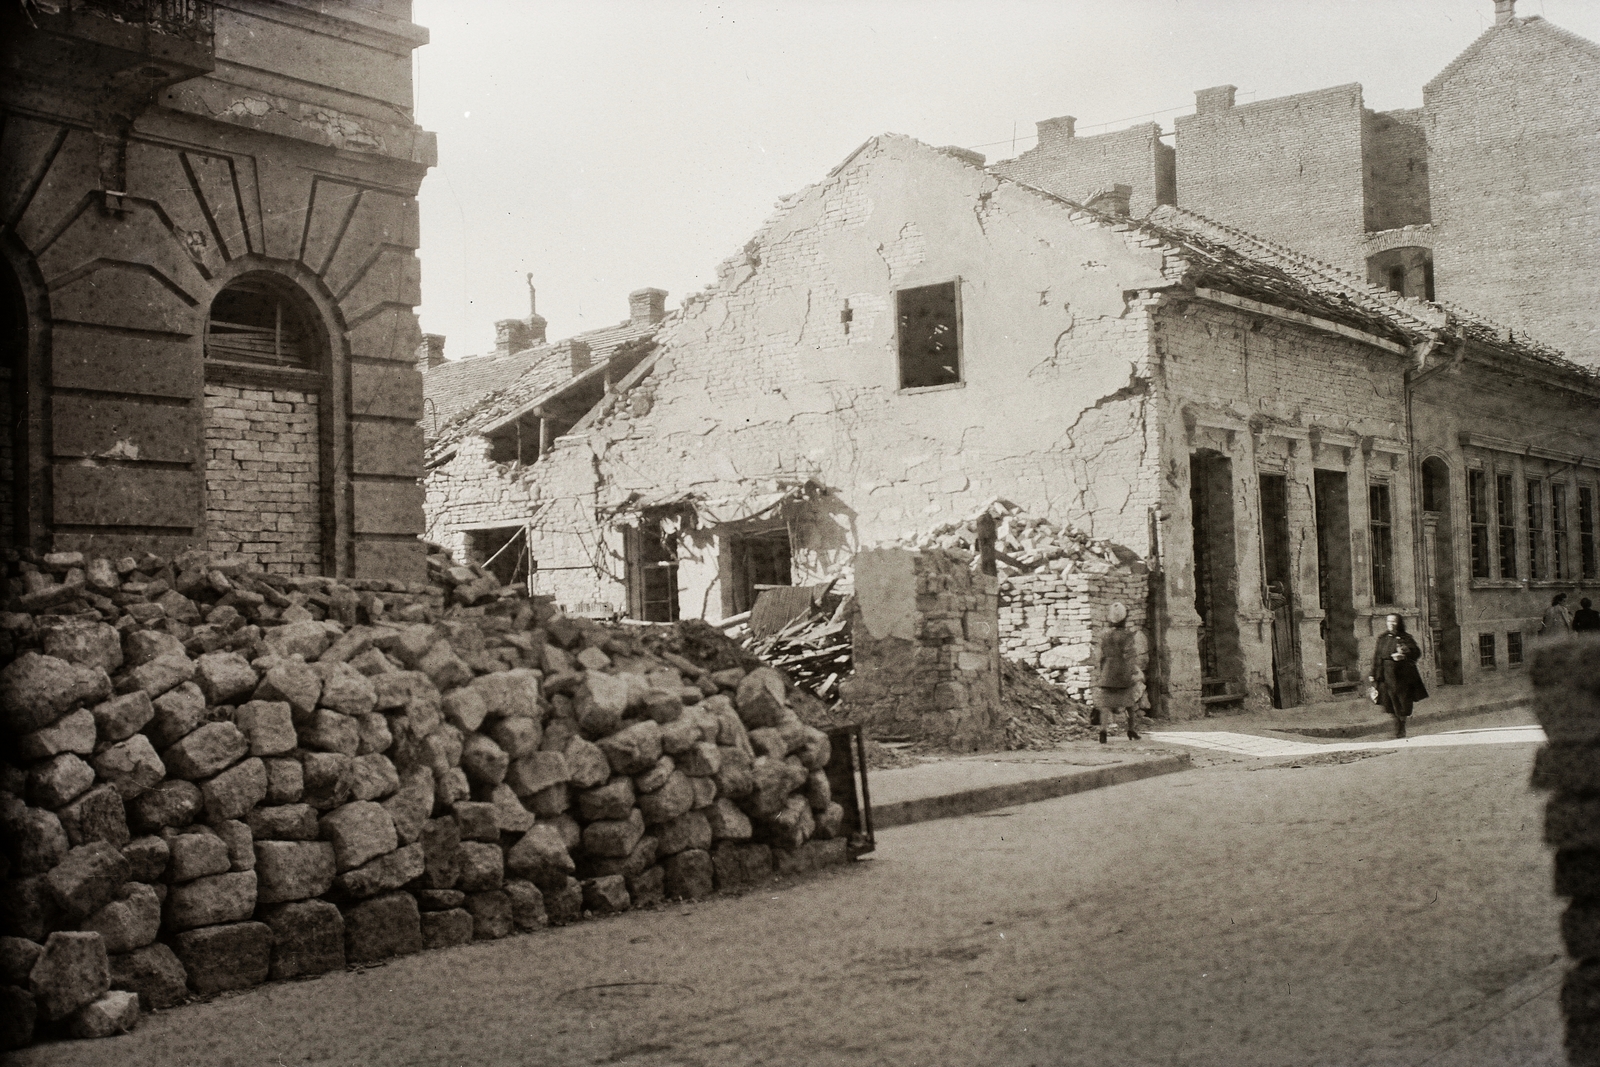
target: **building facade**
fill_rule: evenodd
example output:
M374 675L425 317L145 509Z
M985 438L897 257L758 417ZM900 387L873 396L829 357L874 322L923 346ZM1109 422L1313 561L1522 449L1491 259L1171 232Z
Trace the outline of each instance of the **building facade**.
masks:
M321 3L254 0L66 0L57 4L13 5L3 28L7 63L0 87L0 243L7 381L2 538L43 551L80 550L113 557L200 547L280 573L422 579L421 378L414 365L419 278L416 191L435 155L434 138L412 122L411 52L426 41L405 0Z

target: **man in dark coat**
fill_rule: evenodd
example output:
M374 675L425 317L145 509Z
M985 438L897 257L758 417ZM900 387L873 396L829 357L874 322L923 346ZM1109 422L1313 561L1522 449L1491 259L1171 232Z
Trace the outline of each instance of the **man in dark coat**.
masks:
M1410 716L1414 702L1426 699L1428 694L1416 665L1421 656L1420 647L1406 629L1403 617L1396 614L1386 616L1386 631L1376 642L1372 671L1368 679L1375 687L1378 703L1396 718L1396 738L1406 737L1406 719Z
M1600 613L1593 609L1591 600L1583 597L1580 601L1580 609L1574 614L1572 628L1574 632L1600 632Z

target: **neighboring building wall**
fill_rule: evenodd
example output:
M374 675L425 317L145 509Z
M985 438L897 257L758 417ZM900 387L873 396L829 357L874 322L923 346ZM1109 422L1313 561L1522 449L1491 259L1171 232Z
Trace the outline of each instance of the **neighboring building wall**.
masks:
M1177 204L1183 208L1294 248L1357 274L1364 274L1364 264L1357 250L1359 237L1367 228L1363 142L1366 125L1360 85L1347 85L1235 106L1233 86L1197 91L1196 114L1176 117Z
M1589 366L1600 367L1600 268L1594 253L1600 246L1600 101L1600 47L1539 19L1513 20L1492 28L1425 89L1433 218L1437 235L1435 268L1439 295L1549 343Z
M158 28L127 52L123 24L99 15L100 4L32 12L37 29L13 15L0 29L7 53L0 177L0 217L30 322L28 545L116 557L149 549L165 554L209 542L204 501L204 335L212 300L230 281L249 271L270 271L300 289L318 320L320 414L331 423L321 461L330 487L320 519L331 533L326 572L416 581L423 577L421 461L421 379L412 361L420 337L412 307L420 301L416 190L434 155L433 138L411 122L411 53L427 36L409 21L408 3L294 5L232 0L176 6L191 35L163 40ZM295 388L305 378L261 366L248 383L260 389Z
M1161 142L1159 124L1148 123L1105 134L1082 137L1075 136L1073 118L1065 117L1038 122L1038 145L1011 160L996 162L991 169L1000 175L1038 187L1078 203L1085 203L1094 195L1121 183L1131 187L1130 215L1141 218L1157 205L1175 203L1174 150Z
M1381 231L1430 222L1429 162L1423 112L1419 109L1384 112L1363 111L1363 158L1365 166L1365 195L1366 227L1367 231Z
M1162 622L1156 643L1159 676L1169 680L1169 712L1178 719L1201 714L1197 587L1190 487L1191 456L1202 453L1226 459L1231 476L1232 560L1222 561L1212 580L1227 584L1238 609L1235 630L1225 636L1236 661L1223 664L1229 693L1242 695L1245 707L1269 707L1273 685L1272 613L1266 600L1260 474L1282 475L1288 488L1288 553L1301 703L1330 697L1319 586L1314 482L1317 469L1342 473L1346 477L1356 660L1364 669L1386 612L1398 610L1415 619L1419 610L1411 552L1405 547L1412 515L1403 382L1404 358L1344 337L1201 300L1167 304L1156 322L1162 359L1160 386L1164 487L1160 563L1164 576ZM1367 494L1371 484L1388 484L1393 508L1395 601L1379 604L1373 599Z
M270 573L320 575L322 558L318 404L317 395L281 390L261 390L208 384L205 388L206 484L206 525L209 550L220 558L240 559Z
M1127 627L1138 631L1146 627L1149 574L1141 564L1132 569L1094 561L1076 562L1069 573L1048 570L1002 578L999 585L999 615L1000 649L1007 658L1033 666L1045 677L1066 689L1076 700L1091 703L1098 649L1098 635L1109 625L1108 612L1111 603L1122 602L1128 610Z
M1148 420L1150 337L1144 305L1123 295L1163 284L1163 259L1097 221L903 137L877 137L825 181L790 199L741 256L723 265L717 288L691 301L663 326L647 404L621 406L582 439L555 448L540 487L550 505L535 518L535 557L579 566L575 535L592 551L599 540L595 511L672 492L735 502L814 479L832 492L782 510L792 534L796 583L839 572L861 548L910 537L1004 495L1040 515L1144 551L1148 511L1160 494L1152 428ZM918 391L897 389L894 290L959 278L964 382ZM680 568L680 601L685 612L720 616L720 597L709 593L707 567ZM619 592L594 570L563 572L561 597L621 602Z

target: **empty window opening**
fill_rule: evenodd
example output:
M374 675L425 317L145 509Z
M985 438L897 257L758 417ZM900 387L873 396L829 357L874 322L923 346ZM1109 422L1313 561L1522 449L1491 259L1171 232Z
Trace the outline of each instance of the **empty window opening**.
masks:
M1392 291L1403 295L1405 290L1405 269L1399 265L1389 268L1388 277L1388 288Z
M1504 579L1516 579L1519 575L1517 564L1514 497L1514 478L1509 474L1501 474L1496 477L1496 504L1498 531L1498 552L1499 576Z
M786 527L756 533L731 536L728 540L728 569L731 600L727 605L731 614L739 614L751 610L759 593L765 589L792 586L792 556L790 539Z
M1238 695L1244 672L1238 626L1238 570L1233 503L1231 461L1218 453L1206 451L1191 455L1190 486L1195 582L1195 609L1201 620L1197 636L1202 672L1202 700Z
M1359 647L1355 632L1355 615L1353 591L1353 564L1349 515L1348 476L1343 471L1315 470L1314 477L1319 598L1325 617L1322 622L1325 654L1330 685L1353 684L1366 674L1361 669Z
M1393 521L1391 508L1390 487L1386 484L1369 485L1369 526L1371 542L1372 595L1376 604L1387 605L1395 603L1395 592L1393 572Z
M1578 493L1579 544L1579 557L1581 577L1585 580L1594 580L1597 576L1595 494L1592 486L1580 486Z
M1471 574L1473 578L1491 578L1489 538L1489 513L1487 476L1484 470L1467 471L1470 533Z
M206 330L205 357L212 361L304 369L317 369L321 350L303 299L288 281L266 272L245 274L222 290L212 303Z
M1480 669L1491 670L1496 669L1496 637L1493 633L1479 634L1478 641L1480 664Z
M542 435L549 429L547 421L532 415L517 419L488 435L490 443L489 457L492 462L529 464L537 461L549 445Z
M912 389L953 384L961 381L961 357L959 309L956 282L945 283L900 290L896 292L900 389Z
M524 526L510 526L491 529L468 531L466 549L470 558L484 567L503 585L525 584L531 566Z
M1571 569L1569 548L1568 517L1567 512L1568 500L1567 485L1554 482L1550 485L1551 507L1551 577L1557 581L1567 577Z
M639 526L625 530L626 582L630 617L647 622L673 622L679 619L677 535L665 532L659 519L641 521Z
M1547 577L1545 569L1543 486L1541 480L1529 479L1526 484L1526 499L1530 579L1541 580Z
M1448 468L1436 458L1424 462L1422 469L1422 507L1425 512L1439 512L1448 508Z
M1507 632L1507 657L1508 665L1519 665L1523 663L1523 636L1521 632Z
M1264 576L1266 584L1265 599L1272 616L1272 645L1275 707L1291 707L1300 705L1300 678L1301 668L1293 584L1288 509L1288 483L1285 475L1263 474L1259 476L1262 524Z

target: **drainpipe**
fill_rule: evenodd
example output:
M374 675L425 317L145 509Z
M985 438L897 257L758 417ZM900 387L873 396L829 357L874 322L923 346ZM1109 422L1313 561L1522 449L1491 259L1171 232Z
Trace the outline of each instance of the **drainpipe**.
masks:
M1414 362L1402 375L1407 455L1411 473L1411 512L1413 571L1417 587L1419 614L1437 677L1439 669L1438 649L1434 644L1430 601L1426 594L1422 537L1421 467L1415 444L1414 421L1415 384L1432 376L1450 364L1440 359L1434 366L1428 366L1429 358L1445 346L1445 338L1438 333L1427 341L1412 347L1411 354ZM1449 549L1454 556L1454 543Z

